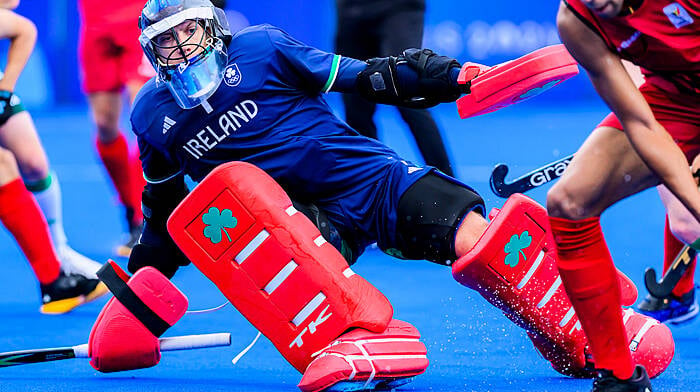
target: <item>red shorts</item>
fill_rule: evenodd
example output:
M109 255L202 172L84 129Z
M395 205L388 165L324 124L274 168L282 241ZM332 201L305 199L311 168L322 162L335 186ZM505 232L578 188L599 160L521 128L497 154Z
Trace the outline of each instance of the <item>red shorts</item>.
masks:
M668 131L685 155L689 163L700 153L700 98L691 96L687 94L673 93L663 90L653 84L647 82L640 86L640 90L648 103L657 121ZM597 127L605 126L623 130L622 125L614 113L610 113Z
M79 50L83 81L83 88L86 93L113 91L119 91L127 84L133 82L144 83L153 76L155 72L143 52L138 39L140 31L135 20L127 23L117 24L98 28L84 27L81 31Z

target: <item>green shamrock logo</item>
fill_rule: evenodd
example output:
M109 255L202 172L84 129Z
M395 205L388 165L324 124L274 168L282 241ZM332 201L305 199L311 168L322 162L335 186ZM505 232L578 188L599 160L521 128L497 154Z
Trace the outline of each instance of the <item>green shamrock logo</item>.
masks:
M204 229L204 236L210 239L215 244L219 243L222 239L221 232L223 232L231 243L232 240L225 229L228 228L235 228L237 224L237 219L232 214L232 210L226 209L220 212L218 208L212 206L207 213L203 214L202 221L207 225Z
M527 231L523 231L519 237L517 234L512 235L510 241L506 244L503 251L507 254L505 260L505 264L511 267L515 267L519 262L521 252L525 261L527 256L521 251L531 245L532 238Z

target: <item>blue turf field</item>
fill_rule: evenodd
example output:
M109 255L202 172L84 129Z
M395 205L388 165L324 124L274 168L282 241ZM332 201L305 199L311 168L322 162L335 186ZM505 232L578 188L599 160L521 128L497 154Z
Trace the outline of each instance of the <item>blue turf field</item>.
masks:
M590 380L573 380L558 375L540 358L523 332L477 295L452 280L449 269L425 262L396 260L370 249L353 269L374 284L393 302L396 318L412 322L422 333L431 363L426 373L400 390L415 391L588 391ZM230 360L253 339L257 331L230 306L218 312L185 316L166 336L213 332L232 332L233 347L163 354L162 362L154 368L115 374L99 374L83 359L0 369L0 391L295 391L300 375L285 362L270 343L263 338L235 367ZM493 195L488 187L488 177L495 163L506 162L511 168L508 180L575 150L606 112L602 104L592 103L582 107L569 107L539 98L493 114L460 121L453 106L446 104L434 111L448 143L449 152L457 167L458 176L481 192L489 207L498 207L504 202ZM36 123L63 188L66 231L73 247L96 259L106 261L120 238L122 227L114 195L93 150L92 131L86 108L34 113ZM26 261L6 231L0 231L0 256L4 272L0 287L0 351L81 344L87 341L89 330L105 298L61 317L38 314L39 290ZM662 267L663 209L654 189L620 203L603 216L603 227L616 263L642 288L642 271L648 266ZM671 328L676 338L676 355L669 369L654 382L655 391L700 391L700 354L697 330L700 320ZM191 310L213 307L226 301L193 266L181 270L173 281L189 296ZM394 110L382 107L377 117L387 143L411 160L416 157L416 149ZM544 189L529 194L543 204Z

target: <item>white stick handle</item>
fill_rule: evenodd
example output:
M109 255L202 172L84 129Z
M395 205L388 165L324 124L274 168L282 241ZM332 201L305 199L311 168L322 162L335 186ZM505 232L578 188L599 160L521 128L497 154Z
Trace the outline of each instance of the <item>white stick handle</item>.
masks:
M230 333L213 333L209 334L190 335L171 337L159 338L161 351L169 351L195 349L212 347L227 346L231 344L231 337ZM83 344L72 347L76 358L88 358L88 344Z

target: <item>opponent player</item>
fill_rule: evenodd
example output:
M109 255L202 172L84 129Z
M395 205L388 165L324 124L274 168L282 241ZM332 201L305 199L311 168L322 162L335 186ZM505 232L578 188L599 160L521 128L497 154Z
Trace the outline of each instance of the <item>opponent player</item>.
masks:
M106 292L106 288L99 283L95 274L100 265L79 254L68 246L62 224L60 190L56 177L49 173L47 157L42 147L30 115L23 108L19 97L13 94L16 82L32 51L36 38L36 28L32 22L10 10L18 5L18 1L0 2L0 38L8 38L10 42L5 72L0 74L0 219L14 236L29 261L40 283L43 304L40 310L44 313L64 313L86 301ZM35 199L27 189L34 191Z
M82 20L79 43L80 59L83 81L83 88L87 95L92 114L97 130L96 149L117 191L120 201L125 208L125 216L130 236L125 243L117 248L117 253L122 256L128 256L141 230L142 216L140 208L140 196L144 185L136 146L130 149L126 138L119 128L119 122L122 109L122 92L125 88L131 103L144 82L154 75L154 71L143 55L138 44L138 19L143 3L139 0L125 0L110 4L100 0L80 0L79 4Z
M547 207L559 257L558 264L563 283L589 340L596 365L601 370L593 390L644 391L651 388L643 368L636 367L630 356L621 317L617 309L620 304L620 293L612 260L602 235L599 220L600 214L614 203L649 187L663 183L689 211L697 228L700 215L700 193L688 167L689 163L700 151L700 42L697 38L700 32L700 11L695 1L635 0L563 0L557 20L562 40L572 54L587 71L596 89L613 111L593 132L577 153L564 175L548 194ZM647 78L638 90L622 66L621 59L626 59L641 67ZM696 231L694 237L682 239L698 247Z
M559 286L544 209L520 194L510 199L489 225L484 218L484 202L475 191L438 171L407 162L380 142L360 136L334 115L320 94L328 91L357 92L376 102L410 106L452 102L468 90L456 83L460 63L426 49L406 50L401 56L360 61L309 48L273 26L253 26L231 37L223 12L206 0L148 1L141 17L141 44L158 73L158 80L148 81L135 101L131 119L138 140L147 183L143 198L146 226L130 257L129 269L137 274L154 274L154 265L168 277L191 259L304 377L300 385L303 391L319 391L337 383L352 382L353 390L374 388L373 380L388 383L423 372L428 363L417 331L410 324L393 319L390 304L378 291L355 274L305 217L299 215L284 191L295 200L313 203L328 216L328 223L360 251L375 241L387 253L404 258L425 259L452 267L454 279L476 290L526 330L538 349L560 373L581 375L586 373L585 343L576 316ZM110 327L111 319L127 320L123 307L113 300L102 312L90 336L93 365L104 372L155 365L154 348L122 343L138 341ZM664 361L653 363L655 375L671 361L668 329L653 320L635 352ZM153 311L143 311L143 304L157 302L152 289L133 288L142 293L132 330L161 333L177 319L153 317ZM201 183L185 200L184 174ZM627 317L639 328L647 318L630 312ZM178 247L166 230L166 221L177 205L168 225ZM124 300L127 307L138 301Z
M683 274L674 287L670 295L663 297L657 297L650 293L636 306L640 312L653 317L662 322L669 322L675 324L684 323L693 319L698 315L699 308L695 295L695 283L694 278L697 259L695 256ZM691 242L700 235L700 228L691 213L668 190L665 186L661 185L656 187L667 212L664 233L664 248L663 271L664 275L669 269L685 244L677 238L683 238L687 242ZM638 87L644 83L644 76L638 66L624 60L622 62L634 83ZM700 175L700 156L696 156L691 167L691 171L697 180Z

